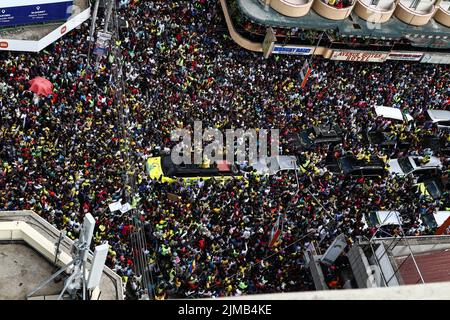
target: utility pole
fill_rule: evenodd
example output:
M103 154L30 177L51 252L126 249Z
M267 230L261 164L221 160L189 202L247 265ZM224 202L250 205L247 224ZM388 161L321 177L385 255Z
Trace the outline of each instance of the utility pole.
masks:
M92 20L90 32L90 39L92 43L93 39L93 38L95 30L95 26L97 18L100 1L101 0L96 0L94 7L94 8L92 16Z
M104 28L104 32L106 33L108 32L108 28L111 18L111 16L113 8L114 2L116 0L109 0L106 15Z
M98 11L100 0L96 0L92 16L91 27L89 35L89 48L87 62L88 68L90 65L90 58L92 47L92 45L94 41L94 35Z

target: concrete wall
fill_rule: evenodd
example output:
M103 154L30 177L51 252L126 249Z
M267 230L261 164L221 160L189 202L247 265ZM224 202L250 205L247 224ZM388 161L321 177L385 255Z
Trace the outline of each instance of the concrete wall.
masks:
M312 6L315 12L324 17L333 20L342 20L348 17L351 13L355 5L345 8L341 9L336 8L324 3L322 0L315 0L313 6Z
M391 10L380 10L373 7L369 6L365 3L363 1L359 0L360 1L357 1L353 10L358 16L367 21L374 23L382 23L386 22L390 19L393 14L395 10L395 4L393 5Z
M434 19L440 23L448 27L450 27L450 12L443 9L439 7L436 12L434 16Z
M375 288L336 290L331 290L299 292L272 294L265 294L244 296L223 298L218 298L225 300L234 300L238 299L247 300L275 300L279 299L288 300L450 300L450 282L441 282L441 283L410 285L391 287Z
M414 11L408 8L405 4L401 3L399 3L396 8L395 12L395 16L402 21L406 23L411 25L418 26L426 25L431 19L435 13L435 9L433 9L430 13L426 14L421 14Z
M259 43L253 42L241 36L235 29L230 17L228 9L226 0L220 0L220 1L226 22L228 30L232 39L239 45L244 48L248 50L257 52L261 52L263 51L262 47L262 43Z

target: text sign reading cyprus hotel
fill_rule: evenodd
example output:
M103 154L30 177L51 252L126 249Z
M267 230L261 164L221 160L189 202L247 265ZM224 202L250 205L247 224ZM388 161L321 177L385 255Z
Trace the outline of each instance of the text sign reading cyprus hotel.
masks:
M72 13L73 0L0 0L0 27L41 23L52 21L63 21L68 19Z
M334 51L332 56L331 58L332 60L351 61L374 62L384 62L387 58L389 53L383 52L372 52L350 51Z

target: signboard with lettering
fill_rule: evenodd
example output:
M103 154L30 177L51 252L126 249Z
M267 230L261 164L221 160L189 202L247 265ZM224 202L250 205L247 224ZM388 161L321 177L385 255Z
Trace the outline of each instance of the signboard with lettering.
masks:
M393 60L412 61L420 61L424 54L421 52L396 52L392 51L394 52L390 52L388 57L386 58L389 60Z
M372 62L383 62L388 58L389 53L385 52L377 52L361 51L343 50L333 51L333 54L330 59L332 60L347 61L351 61Z
M432 53L425 53L421 61L422 63L426 63L445 64L450 64L450 55L446 54Z
M72 10L73 0L0 0L0 27L41 23L52 21L59 21L66 20L72 15Z
M44 37L39 40L20 40L14 39L0 38L0 51L11 51L34 52L38 52L46 47L60 38L65 34L69 32L90 18L90 6L88 8L72 17L72 18L63 24L58 26L52 31Z
M275 44L273 51L274 54L282 54L301 55L311 55L313 51L314 48L307 47L289 46L284 46L279 44Z

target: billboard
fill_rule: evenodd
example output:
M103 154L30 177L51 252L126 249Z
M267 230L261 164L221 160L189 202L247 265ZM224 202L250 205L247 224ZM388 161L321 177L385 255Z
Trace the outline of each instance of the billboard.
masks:
M423 53L419 52L396 52L392 51L394 52L390 52L388 57L387 58L388 60L392 60L411 61L420 61L423 56Z
M0 0L0 28L9 26L33 24L38 23L44 23L52 21L57 21L66 20L72 15L72 10L73 0Z
M303 47L286 45L276 44L273 50L274 55L275 54L281 54L302 55L311 55L314 49L313 47Z
M373 62L384 62L387 58L390 53L384 52L377 52L361 51L343 50L333 51L332 60L346 61L350 61Z
M47 35L39 40L28 40L6 39L0 38L0 51L11 51L34 52L38 52L54 42L90 18L90 6L83 11L72 18L63 24L57 27L51 32Z
M445 64L450 64L450 55L442 53L425 53L421 61L422 63L426 63Z

